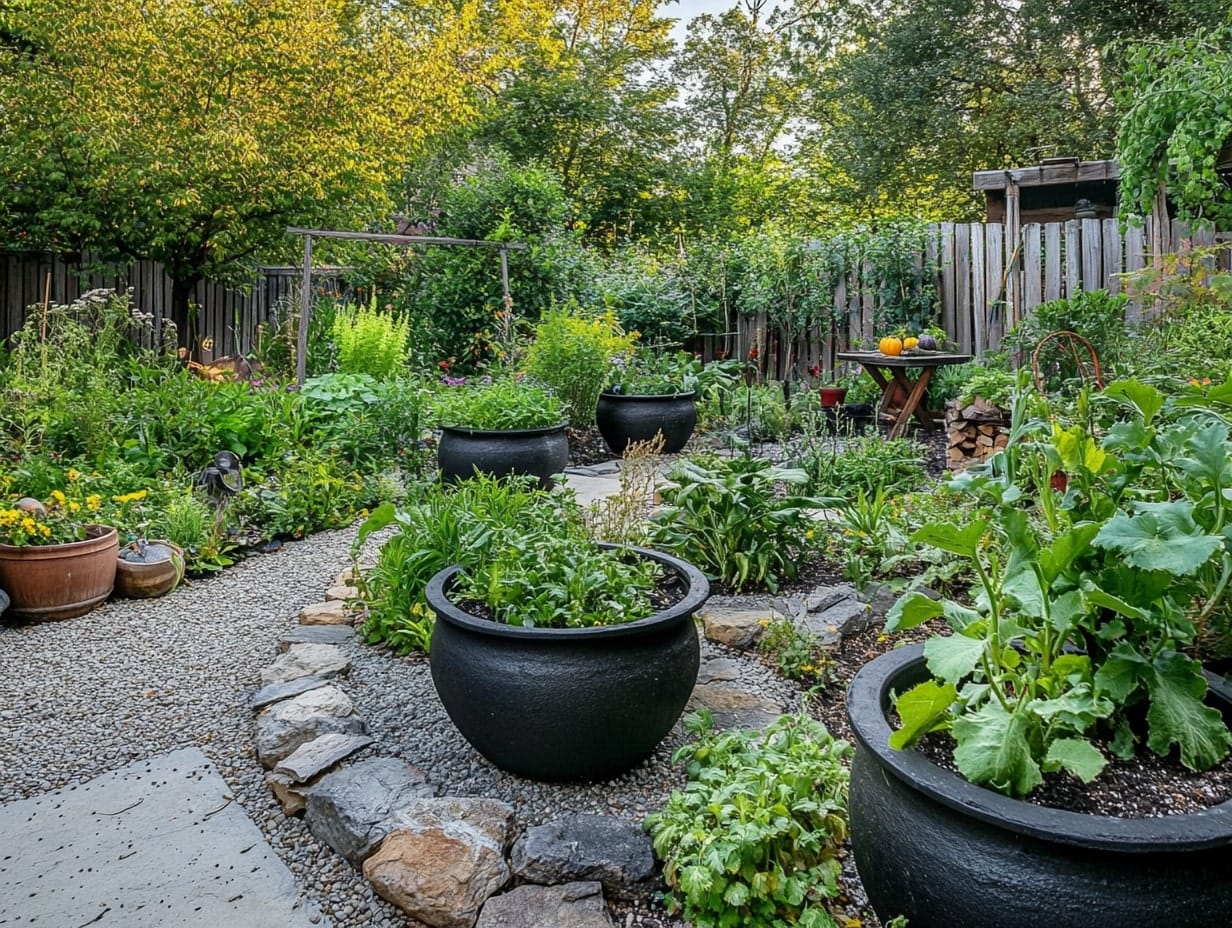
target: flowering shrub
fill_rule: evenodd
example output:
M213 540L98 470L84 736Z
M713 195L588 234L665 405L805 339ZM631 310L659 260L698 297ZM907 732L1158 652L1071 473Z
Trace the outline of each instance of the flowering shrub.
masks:
M93 522L102 505L101 497L96 494L87 495L84 499L70 498L62 490L54 490L46 503L29 498L20 499L0 511L0 543L16 546L60 544L83 540L85 536L85 526Z
M101 478L97 475L85 475L71 467L66 473L66 489L53 489L44 502L29 497L17 498L10 496L8 504L0 511L0 543L16 546L64 544L86 539L86 527L93 524L128 525L139 516L139 503L149 495L145 489L118 496L106 496L93 490ZM0 488L8 492L13 482L12 476L2 475L0 479Z

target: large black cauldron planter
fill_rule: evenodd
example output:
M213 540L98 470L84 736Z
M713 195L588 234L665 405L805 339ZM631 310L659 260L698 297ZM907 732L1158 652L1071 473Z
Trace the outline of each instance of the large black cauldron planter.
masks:
M596 424L609 449L618 454L623 454L628 444L653 440L657 434L663 433L664 453L676 453L682 449L692 434L697 420L695 392L658 395L632 395L604 392L599 397L596 412Z
M476 470L496 478L514 475L537 476L543 489L550 489L553 485L552 477L563 472L568 463L569 450L564 423L544 428L513 430L486 430L444 426L437 451L438 466L443 480L452 481L473 477Z
M870 662L855 677L848 691L847 710L856 745L850 788L851 835L856 865L872 906L882 920L905 914L911 928L1120 928L1131 925L1201 928L1232 924L1232 800L1201 813L1134 820L1049 809L990 792L936 766L914 750L895 751L887 744L892 728L886 717L891 692L902 692L928 677L921 644L892 652ZM1232 713L1232 689L1212 681L1212 704Z
M426 600L437 616L430 649L431 673L437 692L452 722L477 751L500 768L528 778L551 781L608 779L631 768L648 756L676 723L695 685L699 664L699 645L693 617L709 595L708 580L694 566L659 552L633 548L639 555L655 559L683 580L688 589L682 599L659 613L628 624L566 629L509 626L466 613L447 598L458 567L439 572L427 585Z

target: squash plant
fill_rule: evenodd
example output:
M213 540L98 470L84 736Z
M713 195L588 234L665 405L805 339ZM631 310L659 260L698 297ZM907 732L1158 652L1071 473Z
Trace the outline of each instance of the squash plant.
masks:
M1232 220L1232 190L1215 169L1232 136L1232 20L1216 28L1162 42L1133 46L1128 54L1125 89L1119 102L1124 112L1117 141L1122 206L1126 213L1152 214L1156 191L1164 182L1179 219L1212 221L1222 229Z
M941 615L953 633L928 640L924 653L933 678L902 694L896 702L902 724L891 744L905 748L929 732L945 730L955 739L954 761L965 778L1010 795L1025 795L1041 782L1044 773L1063 770L1087 782L1103 771L1108 753L1128 759L1142 743L1161 757L1176 748L1183 766L1200 771L1219 763L1232 746L1232 735L1218 712L1203 703L1207 683L1192 652L1215 631L1228 631L1227 591L1232 574L1232 442L1224 413L1232 402L1232 380L1205 393L1193 388L1169 398L1154 387L1134 380L1115 383L1100 398L1116 415L1105 427L1026 421L1023 396L1017 401L1009 448L954 484L980 502L979 514L964 525L934 522L914 533L913 540L962 557L979 577L971 601L932 600L918 592L908 593L889 613L887 629L908 629Z

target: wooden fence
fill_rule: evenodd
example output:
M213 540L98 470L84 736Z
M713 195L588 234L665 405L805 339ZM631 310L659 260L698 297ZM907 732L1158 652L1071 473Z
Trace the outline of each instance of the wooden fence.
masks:
M69 303L90 289L107 288L121 291L131 288L134 307L153 316L155 340L161 338L164 318L170 318L172 283L158 263L144 260L110 274L81 274L81 260L51 254L0 252L0 339L5 339L22 327L30 307L41 305L46 297L57 303ZM188 338L180 338L180 343L193 345L195 356L204 361L223 356L247 354L254 349L258 325L271 325L289 313L297 313L302 272L300 267L263 267L246 286L230 286L204 281L197 288L191 303L196 307ZM338 269L320 268L314 271L316 287L337 288Z
M1024 224L1018 242L1006 243L1004 225L980 223L937 223L918 264L934 268L941 325L964 353L979 355L998 348L1005 333L1041 303L1103 288L1117 294L1125 288L1122 275L1142 269L1152 262L1153 246L1161 253L1228 240L1226 233L1192 233L1176 221L1159 226L1150 218L1141 225L1130 225L1123 234L1117 219ZM725 353L744 358L756 347L762 369L769 379L800 379L810 366L832 370L836 352L873 345L879 334L878 282L868 265L852 267L834 290L832 316L823 327L808 329L794 337L770 324L766 314L736 315L736 328L725 337L706 340L706 355ZM1131 298L1126 314L1134 322L1154 311ZM1221 268L1229 270L1229 253L1220 255Z
M998 348L1007 329L1043 302L1098 288L1118 292L1124 286L1119 275L1146 267L1153 254L1227 239L1213 234L1191 236L1178 223L1132 225L1123 233L1116 219L1023 225L1018 241L1007 242L1003 225L979 223L937 223L923 252L914 257L919 268L933 268L941 325L965 353L980 354ZM878 285L870 266L852 266L833 289L833 313L825 326L793 335L771 326L765 313L748 315L733 306L730 332L703 338L700 345L708 358L721 354L745 358L755 346L765 374L772 379L801 378L810 366L832 370L836 352L871 344L879 333ZM43 302L50 274L50 299L62 304L95 287L132 288L135 306L153 315L158 326L170 309L171 283L154 262L139 262L120 274L81 276L76 265L54 255L0 252L0 339L21 327L28 308ZM302 269L295 267L265 267L244 289L203 282L196 291L195 331L180 342L194 345L201 360L252 351L258 327L295 310ZM316 287L339 290L338 269L317 269ZM1130 303L1129 314L1135 320L1153 308ZM212 338L211 350L200 350ZM1220 258L1227 268L1228 253Z

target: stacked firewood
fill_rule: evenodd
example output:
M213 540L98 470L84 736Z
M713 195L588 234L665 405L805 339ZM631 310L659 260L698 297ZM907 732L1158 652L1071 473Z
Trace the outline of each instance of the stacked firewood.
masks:
M983 461L1007 444L1008 413L978 396L964 407L954 400L946 404L945 420L948 437L948 459L952 468L961 469L972 463Z

